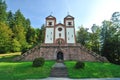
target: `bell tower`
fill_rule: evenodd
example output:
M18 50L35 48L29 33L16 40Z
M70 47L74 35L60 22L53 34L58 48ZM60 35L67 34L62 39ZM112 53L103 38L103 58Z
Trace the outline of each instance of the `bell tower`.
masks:
M66 43L76 43L75 34L74 20L74 16L73 18L71 15L67 15L64 19L64 24L66 28Z
M46 18L46 26L45 39L45 43L54 43L54 30L56 23L56 18L54 16L50 15L47 17Z

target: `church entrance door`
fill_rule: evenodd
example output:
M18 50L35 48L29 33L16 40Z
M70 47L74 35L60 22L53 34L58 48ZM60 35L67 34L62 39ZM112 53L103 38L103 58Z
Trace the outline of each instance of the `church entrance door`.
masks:
M63 60L63 53L62 52L58 52L57 55L57 60Z

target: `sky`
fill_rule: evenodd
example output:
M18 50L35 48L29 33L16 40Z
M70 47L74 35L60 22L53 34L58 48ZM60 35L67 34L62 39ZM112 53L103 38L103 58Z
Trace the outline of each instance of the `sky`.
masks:
M11 10L14 14L19 8L25 17L30 19L32 27L36 28L40 28L42 24L45 24L45 18L51 14L57 19L57 23L61 22L62 24L63 22L64 17L65 17L69 14L74 17L75 17L75 26L76 30L82 25L86 28L91 28L92 25L95 24L100 26L102 22L102 21L106 20L110 20L111 17L114 12L120 12L120 0L5 0L7 4L7 11L9 11Z

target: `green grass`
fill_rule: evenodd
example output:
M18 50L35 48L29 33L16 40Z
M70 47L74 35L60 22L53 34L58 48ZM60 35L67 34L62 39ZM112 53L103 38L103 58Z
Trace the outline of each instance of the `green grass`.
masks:
M40 67L36 68L32 67L32 62L17 62L13 61L13 58L21 54L19 53L12 53L8 54L0 54L0 80L16 80L33 79L39 79L49 77L50 72L52 65L56 62L54 61L46 61L44 66L42 67ZM73 61L65 61L65 65L67 66L68 70L68 76L71 78L105 78L110 77L108 78L116 77L120 77L120 65L117 65L109 63L92 62L85 62L85 68L83 69L78 69L78 70L74 68L75 63L77 62Z
M10 53L4 54L0 54L0 62L13 62L13 58L14 58L18 56L22 54L19 52L15 52L17 53Z
M37 67L39 68L32 67L32 62L14 62L16 63L10 62L1 62L0 65L0 79L3 80L18 80L18 79L20 80L23 79L21 80L26 79L31 79L44 78L48 77L50 73L51 68L54 63L54 61L46 61L44 66L42 67Z
M15 53L10 54L12 53L8 54L0 54L0 80L17 80L32 79L39 79L49 77L49 76L51 69L52 65L56 62L54 61L46 61L43 67L37 67L39 68L32 67L32 62L17 62L13 61L13 58L21 54L17 53L13 54Z
M75 69L74 66L76 62L74 61L66 61L65 64L67 66L68 70L68 74L70 78L106 78L110 77L108 78L116 77L120 77L120 65L110 64L112 63L107 63L93 62L85 62L85 68L83 69Z

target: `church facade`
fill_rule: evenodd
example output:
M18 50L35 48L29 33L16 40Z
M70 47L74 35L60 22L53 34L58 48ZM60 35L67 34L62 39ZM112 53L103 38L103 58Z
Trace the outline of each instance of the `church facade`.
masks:
M78 43L76 43L75 28L74 17L70 15L68 15L64 18L63 25L62 23L58 23L57 25L56 21L57 22L55 17L51 15L47 17L46 17L45 34L45 36L44 43L41 44L29 50L20 56L14 59L17 60L28 61L32 61L36 58L41 57L45 58L47 60L72 60L89 61L100 61L104 62L108 60L106 58L99 55L94 52L89 50L80 44Z
M72 43L72 44L76 43L75 32L74 21L74 17L73 17L69 15L64 18L64 24L60 23L56 24L56 18L51 15L47 17L46 20L46 27L45 40L45 44L58 44L56 43L63 44L67 44Z

